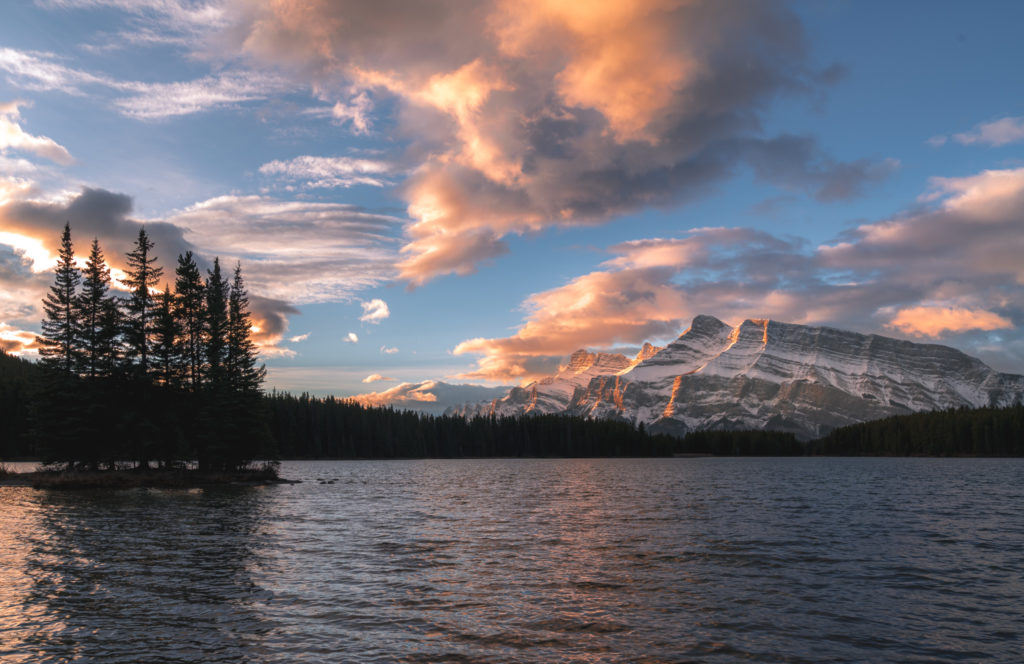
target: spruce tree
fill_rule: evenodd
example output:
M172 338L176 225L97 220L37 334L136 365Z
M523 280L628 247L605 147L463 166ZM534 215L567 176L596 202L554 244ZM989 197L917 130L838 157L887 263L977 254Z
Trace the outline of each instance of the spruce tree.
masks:
M191 251L179 256L176 271L174 313L179 329L179 353L185 368L184 382L192 392L198 391L201 381L203 362L203 341L205 306L205 292L202 278Z
M179 328L173 313L173 305L174 299L167 285L158 302L154 319L154 345L153 349L154 371L157 382L166 387L178 387L182 367L179 361Z
M150 369L151 339L155 315L155 299L150 289L158 285L163 270L157 264L157 258L150 255L154 245L149 239L144 228L141 228L134 249L127 254L128 270L125 282L131 293L125 307L124 325L126 346L126 359L140 377L148 376Z
M248 299L239 262L234 271L234 276L229 295L228 314L227 353L226 364L228 380L233 391L251 394L259 393L266 371L264 366L256 367L258 352L252 337L252 325Z
M79 325L78 310L76 306L77 291L81 278L78 270L74 264L74 257L69 223L66 223L61 239L61 245L55 270L55 281L43 302L44 318L42 322L42 335L38 338L43 364L63 374L70 375L76 370L81 352L79 341Z
M80 330L82 353L79 359L79 374L89 378L94 378L111 375L116 359L117 316L111 312L116 312L116 302L109 294L110 280L110 270L106 263L97 239L94 239L83 275L82 292L75 301L80 322Z
M222 389L226 384L226 367L228 340L228 285L222 275L219 263L219 258L215 258L213 269L209 271L205 288L206 310L204 319L204 352L206 381L208 385Z

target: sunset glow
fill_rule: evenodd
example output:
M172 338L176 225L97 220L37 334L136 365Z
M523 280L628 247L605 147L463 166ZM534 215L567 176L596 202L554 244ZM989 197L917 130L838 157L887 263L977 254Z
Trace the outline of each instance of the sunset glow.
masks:
M130 239L144 223L168 280L178 255L192 250L204 275L218 256L224 266L242 262L250 290L255 338L276 387L302 390L285 377L333 371L338 381L320 393L362 394L368 378L417 386L428 380L520 385L550 374L578 347L635 353L643 342L670 343L702 312L732 323L766 318L948 343L1007 371L1024 371L1024 231L1024 118L1006 81L1014 77L1016 6L1002 5L970 13L943 4L921 25L904 9L809 3L736 3L705 0L645 0L638 2L539 0L419 3L275 0L177 0L155 3L64 0L14 3L0 30L0 316L6 349L30 350L64 222L71 224L78 260L98 238L122 293ZM870 53L847 38L855 32L874 45Z

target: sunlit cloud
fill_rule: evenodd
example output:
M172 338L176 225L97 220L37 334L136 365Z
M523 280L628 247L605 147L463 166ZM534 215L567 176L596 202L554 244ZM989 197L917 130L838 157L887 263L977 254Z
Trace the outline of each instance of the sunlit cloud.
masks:
M16 355L24 355L33 354L38 351L37 337L36 333L24 330L17 329L3 322L0 322L0 349L9 354Z
M310 337L311 333L304 333L304 334L293 336L287 340L291 343L298 343L302 342L306 340Z
M346 336L341 339L345 343L358 343L359 339L356 333L350 331Z
M380 353L387 355L399 353L399 349L396 347L389 347L386 345L382 345L380 348Z
M444 273L465 274L508 251L504 237L564 225L596 224L651 205L668 206L697 198L745 164L763 181L829 201L859 196L867 185L889 176L897 162L883 159L842 162L829 157L813 138L800 136L763 137L759 115L779 94L815 92L838 78L836 66L819 73L808 66L802 28L797 16L778 3L735 4L701 0L676 4L652 0L622 3L482 2L469 5L452 1L410 7L408 3L308 2L281 0L270 4L245 3L231 10L234 27L223 34L254 60L304 77L322 97L338 89L333 115L360 133L368 128L367 114L378 99L396 101L399 130L412 141L407 154L409 177L400 189L411 217L398 271L410 285L420 285ZM781 170L764 166L767 159L781 160Z
M937 306L920 306L900 310L887 326L911 335L925 337L939 337L948 332L962 332L970 330L981 330L986 331L1013 328L1013 322L1007 318L989 311Z
M394 381L397 379L393 378L384 376L378 373L367 375L361 382L365 384L368 384L381 381Z
M346 188L358 185L367 185L381 187L390 182L383 177L393 168L388 163L374 160L348 157L319 157L306 155L286 161L275 160L262 165L259 169L260 174L280 176L287 181L300 182L306 188Z
M366 323L378 324L390 316L390 312L386 302L379 298L375 298L368 301L364 301L360 303L363 313L359 320Z
M19 106L24 104L21 102L0 103L0 155L6 157L8 151L13 150L28 152L63 165L73 164L74 159L66 148L49 137L32 135L24 131L18 122L20 118Z

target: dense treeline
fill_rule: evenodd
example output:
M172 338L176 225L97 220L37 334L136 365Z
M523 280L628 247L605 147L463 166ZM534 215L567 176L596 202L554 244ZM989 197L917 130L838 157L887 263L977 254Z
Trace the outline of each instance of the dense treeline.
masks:
M810 454L856 456L1024 456L1024 406L1016 405L1004 408L956 409L896 416L836 429L826 436L807 445Z
M443 458L502 456L649 456L673 454L708 454L718 456L841 455L1024 456L1024 407L963 409L905 415L838 429L822 439L802 444L790 434L766 431L697 431L680 438L651 436L622 422L586 420L555 415L514 418L483 418L439 417L388 408L367 408L349 400L274 393L263 397L262 435L269 435L269 449L277 449L284 458ZM183 455L203 437L202 426L224 426L211 421L196 421L189 412L210 407L198 404L199 395L165 391L148 398L120 393L124 386L110 382L110 396L77 394L75 399L110 403L105 430L122 433L107 436L104 449L123 454L117 444L132 427L146 427L157 450L163 445L181 445ZM0 455L5 458L39 456L50 444L41 437L40 420L53 417L38 405L43 382L41 366L0 353ZM145 403L159 406L146 414Z
M283 457L331 458L427 458L545 456L572 457L656 456L672 454L678 440L664 435L651 436L625 422L553 415L513 417L481 417L469 419L459 416L432 416L415 412L363 406L348 400L274 393L268 396L272 432Z
M153 460L166 469L194 465L203 470L232 470L273 455L272 440L266 427L261 385L266 370L256 366L257 350L251 336L251 317L240 265L230 281L222 274L218 258L204 280L191 252L179 256L172 290L168 282L158 291L163 273L144 227L126 257L127 268L121 281L128 292L127 298L111 293L111 271L96 239L83 269L76 267L70 225L64 226L53 284L43 302L42 333L38 339L43 372L27 405L33 451L54 467L98 469L123 467L126 463L145 470ZM23 428L18 437L27 438Z

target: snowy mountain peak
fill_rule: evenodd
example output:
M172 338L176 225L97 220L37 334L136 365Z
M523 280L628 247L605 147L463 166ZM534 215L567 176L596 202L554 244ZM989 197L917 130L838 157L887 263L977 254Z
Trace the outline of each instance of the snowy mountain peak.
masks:
M815 437L842 425L909 412L967 406L1007 405L1024 399L1024 376L1001 374L956 349L822 327L807 326L764 319L749 319L733 327L710 315L698 315L684 333L661 350L647 343L632 361L621 355L577 351L558 374L517 389L488 405L491 412L502 414L565 412L589 417L625 419L652 429L677 433L706 428L767 428L794 432L802 438Z

